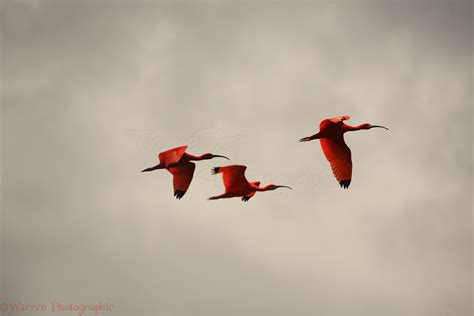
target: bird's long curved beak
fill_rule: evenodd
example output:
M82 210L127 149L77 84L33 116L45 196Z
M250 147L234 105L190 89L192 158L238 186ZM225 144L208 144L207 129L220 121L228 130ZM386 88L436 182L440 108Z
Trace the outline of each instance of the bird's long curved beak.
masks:
M287 188L292 190L292 188L288 186L282 185L277 185L274 187L279 188Z
M370 127L375 128L383 128L387 130L390 130L388 128L383 126L377 125L373 125Z
M215 157L219 157L224 158L228 160L231 160L227 157L222 155L212 155Z

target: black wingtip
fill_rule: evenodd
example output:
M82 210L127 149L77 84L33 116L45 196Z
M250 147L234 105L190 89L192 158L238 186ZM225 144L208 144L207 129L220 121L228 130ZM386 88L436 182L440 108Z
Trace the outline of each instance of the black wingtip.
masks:
M185 195L186 191L176 190L174 191L174 195L178 200L180 199Z
M244 196L243 196L241 200L244 202L245 202L249 201L250 197Z
M349 180L344 180L340 181L340 186L345 189L347 189L349 186L351 182L350 178Z
M214 167L211 172L213 174L217 174L219 172L220 168L221 167Z

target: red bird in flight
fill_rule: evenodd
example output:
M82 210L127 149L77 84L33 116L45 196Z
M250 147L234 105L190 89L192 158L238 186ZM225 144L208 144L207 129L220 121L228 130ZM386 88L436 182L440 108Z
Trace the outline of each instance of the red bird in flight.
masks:
M204 154L200 156L195 156L185 152L188 146L182 146L180 147L174 148L161 153L158 156L160 162L158 165L142 170L142 172L147 172L159 169L167 169L173 176L174 195L177 199L181 199L185 194L189 187L192 180L195 167L195 165L192 161L208 160L217 157L228 159L227 157L220 155L216 155L209 153Z
M228 165L230 166L218 167L213 168L212 172L213 174L222 173L223 175L223 180L225 188L225 193L217 196L210 197L209 200L214 200L224 198L241 197L242 201L247 202L256 192L263 191L268 191L277 189L282 187L291 189L290 187L282 185L276 185L272 184L262 187L259 186L261 182L249 182L245 177L245 171L247 167L242 165Z
M366 130L373 128L383 128L389 130L385 126L373 125L367 123L356 126L345 125L344 121L351 118L348 116L337 116L337 117L326 119L321 122L319 127L320 131L314 135L300 139L300 142L310 141L315 139L319 139L323 152L330 164L334 175L339 183L341 187L348 188L351 182L352 172L351 152L349 148L346 144L343 137L344 133L351 131Z

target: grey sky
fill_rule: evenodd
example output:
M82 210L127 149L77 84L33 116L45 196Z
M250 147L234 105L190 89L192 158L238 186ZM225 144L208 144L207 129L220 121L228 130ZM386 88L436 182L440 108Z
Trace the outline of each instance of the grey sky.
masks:
M52 301L81 304L104 302L114 304L116 315L156 314L217 315L307 314L316 315L470 315L472 311L472 7L471 1L407 1L209 2L11 1L1 2L2 150L2 198L1 299L48 305ZM193 154L211 152L230 156L232 163L246 164L248 179L293 186L294 191L259 193L245 205L239 199L207 201L207 197L224 192L219 176L210 176L210 167L227 164L226 160L197 162L195 178L183 200L177 201L172 196L171 176L165 171L142 175L138 171L156 163L156 153L186 143ZM372 123L390 127L390 131L374 130L351 133L345 138L352 150L354 169L350 190L339 189L317 142L300 144L297 139L314 133L321 119L343 114L352 116L348 124Z

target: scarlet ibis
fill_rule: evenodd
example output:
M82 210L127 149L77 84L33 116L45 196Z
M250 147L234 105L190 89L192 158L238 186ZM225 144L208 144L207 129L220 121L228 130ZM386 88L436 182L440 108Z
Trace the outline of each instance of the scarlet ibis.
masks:
M230 166L217 167L213 168L212 172L213 174L222 173L223 175L223 180L225 188L225 193L217 196L210 197L209 200L214 200L224 198L241 197L242 201L246 202L259 191L267 191L274 190L278 188L291 188L287 186L270 184L264 187L260 187L260 181L248 182L245 176L245 171L247 167L242 165L228 165Z
M228 158L224 156L207 153L200 156L195 156L185 152L188 146L182 146L180 147L174 148L161 153L158 156L160 163L152 167L142 170L142 172L147 172L159 169L167 169L173 176L174 195L177 199L181 199L185 194L189 187L192 180L195 167L195 165L192 161L208 160L217 157L228 159Z
M303 142L319 139L323 152L330 164L334 175L342 188L348 188L351 182L352 172L351 152L349 148L346 144L343 137L344 133L351 131L366 130L373 128L383 128L389 130L386 127L378 125L372 125L368 123L362 124L358 126L351 126L344 123L345 120L350 120L349 116L345 115L323 120L320 124L320 131L312 136L302 138L298 141Z

